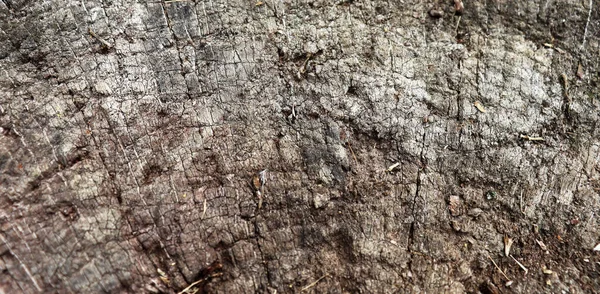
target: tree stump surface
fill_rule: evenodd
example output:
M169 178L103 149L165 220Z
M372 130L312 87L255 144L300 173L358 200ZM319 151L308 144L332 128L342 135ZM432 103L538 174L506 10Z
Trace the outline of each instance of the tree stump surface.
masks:
M464 11L458 16L453 1L318 1L183 0L129 1L2 0L0 8L0 293L300 293L590 293L600 291L600 254L592 250L600 241L600 138L599 134L600 8L599 1L464 1ZM512 241L510 256L505 256L505 243Z

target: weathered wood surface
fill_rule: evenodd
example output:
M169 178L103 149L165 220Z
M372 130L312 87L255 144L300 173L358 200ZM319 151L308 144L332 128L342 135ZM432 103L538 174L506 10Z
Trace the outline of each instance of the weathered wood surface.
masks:
M599 89L600 2L594 1L464 1L465 9L459 21L451 1L252 1L248 0L176 1L48 1L2 0L0 8L0 292L133 292L177 292L197 282L188 292L254 293L297 292L362 293L562 292L599 292L599 255L591 250L600 240L600 190ZM266 168L261 207L251 177ZM504 252L504 236L515 240L510 253L530 271L527 275ZM490 258L514 281L510 288ZM428 13L433 7L443 11L443 18L434 18ZM555 274L543 274L543 265Z

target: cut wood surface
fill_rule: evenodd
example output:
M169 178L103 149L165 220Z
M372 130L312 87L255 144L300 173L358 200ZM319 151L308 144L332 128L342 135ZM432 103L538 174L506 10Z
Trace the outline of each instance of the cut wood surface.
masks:
M48 1L2 0L0 8L0 293L413 293L599 293L600 253L592 249L600 242L600 4L596 1L480 1L264 0ZM505 253L505 238L512 242Z

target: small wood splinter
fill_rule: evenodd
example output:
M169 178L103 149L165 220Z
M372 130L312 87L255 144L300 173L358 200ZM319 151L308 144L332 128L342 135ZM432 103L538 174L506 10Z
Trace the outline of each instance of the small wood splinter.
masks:
M526 274L528 273L528 269L521 263L511 255L510 256L520 267L525 273Z
M394 170L394 169L400 165L400 162L396 162L398 163L395 163L390 166L386 169L386 172L390 172Z
M255 191L254 191L256 195L258 198L258 208L260 209L262 206L263 199L262 195L263 187L266 183L267 179L267 173L266 175L267 170L265 169L254 175L252 181L252 185Z
M313 287L320 281L325 278L329 276L329 274L326 274L322 276L315 281L301 289L302 292L306 291Z
M107 41L102 38L101 38L95 33L90 29L88 29L88 32L90 35L91 36L97 40L107 49L110 49L114 46L111 44Z
M534 137L526 135L521 134L520 137L520 138L531 141L544 141L544 138L540 137Z
M487 257L490 259L496 268L506 279L506 280L510 281L510 280L507 276L500 268L490 256L488 255Z

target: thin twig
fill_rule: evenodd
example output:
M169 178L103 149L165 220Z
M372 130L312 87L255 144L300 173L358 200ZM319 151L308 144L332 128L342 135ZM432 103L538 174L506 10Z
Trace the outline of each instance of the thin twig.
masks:
M458 29L461 19L462 16L460 16L459 15L458 20L455 27L455 36L458 36Z
M305 291L313 287L321 280L328 276L328 274L326 274L321 277L317 279L317 280L301 289L301 291Z
M204 282L206 279L204 278L202 279L201 279L191 284L187 287L181 291L179 292L178 293L178 294L182 294L187 293L187 291L191 289L193 287L200 283Z
M494 265L498 270L506 279L510 281L510 280L506 275L499 267L492 258L488 255L487 257L491 260Z
M95 32L90 29L92 28L88 28L88 32L90 35L91 36L97 40L104 46L108 49L110 49L114 46L113 45L109 43L109 42L98 36Z
M222 273L215 273L217 274L213 274L208 277L198 280L195 282L191 284L187 287L178 293L178 294L182 294L186 293L193 287L203 282L204 282L209 278L217 277L222 275Z
M587 32L588 31L588 27L591 19L592 9L593 1L591 0L589 2L589 9L588 16L585 28L581 49L583 49L585 45Z
M347 142L347 144L349 148L349 150L350 150L354 160L355 164L358 164L357 159L354 152L353 153L353 148L352 150L350 142Z
M528 273L528 269L522 264L511 255L510 256L521 268L522 269L525 271L525 275L526 274Z

